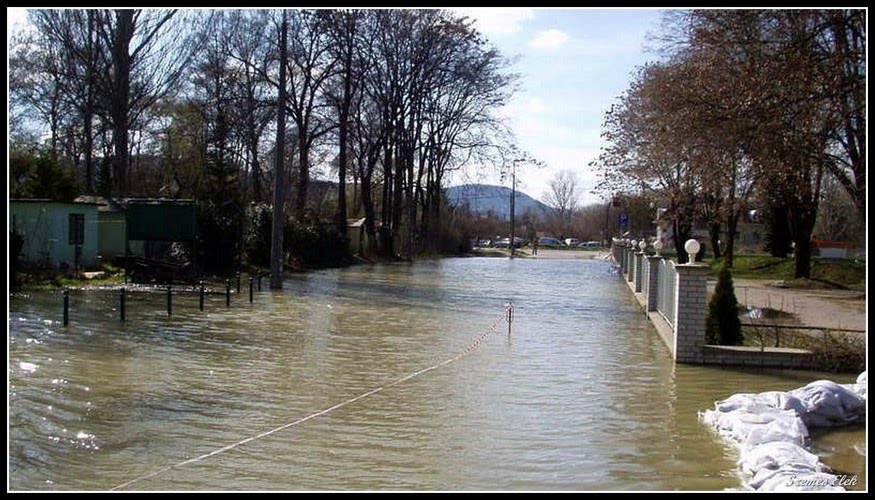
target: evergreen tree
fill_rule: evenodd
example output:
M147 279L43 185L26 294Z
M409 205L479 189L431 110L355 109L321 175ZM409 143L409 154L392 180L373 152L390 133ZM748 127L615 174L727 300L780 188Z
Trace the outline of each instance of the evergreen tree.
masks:
M711 344L730 345L740 345L743 340L740 320L738 316L738 305L734 290L731 274L728 267L724 265L720 269L714 294L709 303L709 311L706 323L706 341Z

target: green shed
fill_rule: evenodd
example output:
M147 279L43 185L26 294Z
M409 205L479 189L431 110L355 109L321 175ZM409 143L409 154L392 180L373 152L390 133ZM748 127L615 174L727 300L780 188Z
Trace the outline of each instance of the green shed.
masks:
M76 198L74 202L96 204L98 208L98 245L97 252L105 262L111 262L113 258L124 257L125 253L126 222L124 201L110 197L82 195Z

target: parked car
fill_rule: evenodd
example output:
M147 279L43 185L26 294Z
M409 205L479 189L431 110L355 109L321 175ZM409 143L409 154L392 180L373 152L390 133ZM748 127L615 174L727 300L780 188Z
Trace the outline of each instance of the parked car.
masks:
M598 247L602 246L600 241L591 240L589 241L583 242L578 245L579 247L584 248L591 248Z
M563 246L564 244L563 242L555 238L549 237L539 237L538 244L542 246Z
M472 239L472 246L476 247L487 248L491 246L492 242L490 239L486 238L474 238L476 239Z
M580 244L580 240L576 238L568 238L564 240L565 245L570 246L577 246Z
M493 244L493 248L510 248L510 238L501 238L497 240ZM520 237L514 237L514 248L520 248L526 244L526 240Z

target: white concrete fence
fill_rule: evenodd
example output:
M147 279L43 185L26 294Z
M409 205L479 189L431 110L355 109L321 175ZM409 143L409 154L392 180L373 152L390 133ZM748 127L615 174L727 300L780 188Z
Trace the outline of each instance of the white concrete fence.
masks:
M807 368L812 366L811 352L801 349L706 345L705 340L705 327L707 315L707 281L711 267L700 263L678 264L659 255L650 255L625 240L613 240L612 255L630 289L668 347L675 361L683 363L731 365L766 367Z

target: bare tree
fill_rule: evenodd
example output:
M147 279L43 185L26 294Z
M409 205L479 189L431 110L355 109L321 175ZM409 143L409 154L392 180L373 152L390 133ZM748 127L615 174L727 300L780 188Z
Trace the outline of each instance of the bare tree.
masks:
M338 171L337 211L336 222L338 230L344 236L347 232L347 210L346 181L349 157L350 118L354 99L360 88L361 74L364 68L363 59L356 57L359 53L356 48L358 44L364 15L363 11L344 10L328 12L324 16L330 38L329 49L332 57L339 62L333 92L329 92L329 99L337 111L338 153L337 159Z
M231 37L229 56L239 63L236 94L236 110L239 116L240 125L236 131L243 148L247 174L245 178L251 183L252 199L256 202L264 202L268 193L264 186L265 179L261 159L261 148L264 133L274 117L275 107L271 105L271 85L267 78L268 68L273 59L270 54L275 44L267 40L269 16L263 11L235 11L230 14L231 25L228 34L222 34Z
M186 29L177 14L177 10L118 9L113 11L104 10L98 11L95 19L97 31L102 42L108 49L99 62L102 69L101 80L104 84L100 90L100 99L108 103L107 114L112 127L114 189L123 195L129 189L127 177L130 166L129 136L132 124L137 124L152 105L172 91L186 69L190 60L197 52L190 30Z
M291 13L290 27L292 35L289 41L287 71L289 77L287 97L287 105L290 116L297 129L299 179L296 202L296 214L298 218L304 218L307 202L307 196L310 179L310 153L316 141L333 129L334 124L328 117L327 105L322 98L325 84L334 71L336 60L330 57L326 26L321 16L312 11L294 10Z
M566 235L570 227L573 215L577 210L579 202L578 193L578 183L575 174L568 170L563 170L556 173L549 182L549 189L544 195L542 201L553 209L553 215L559 222L558 228L561 232L561 235Z

